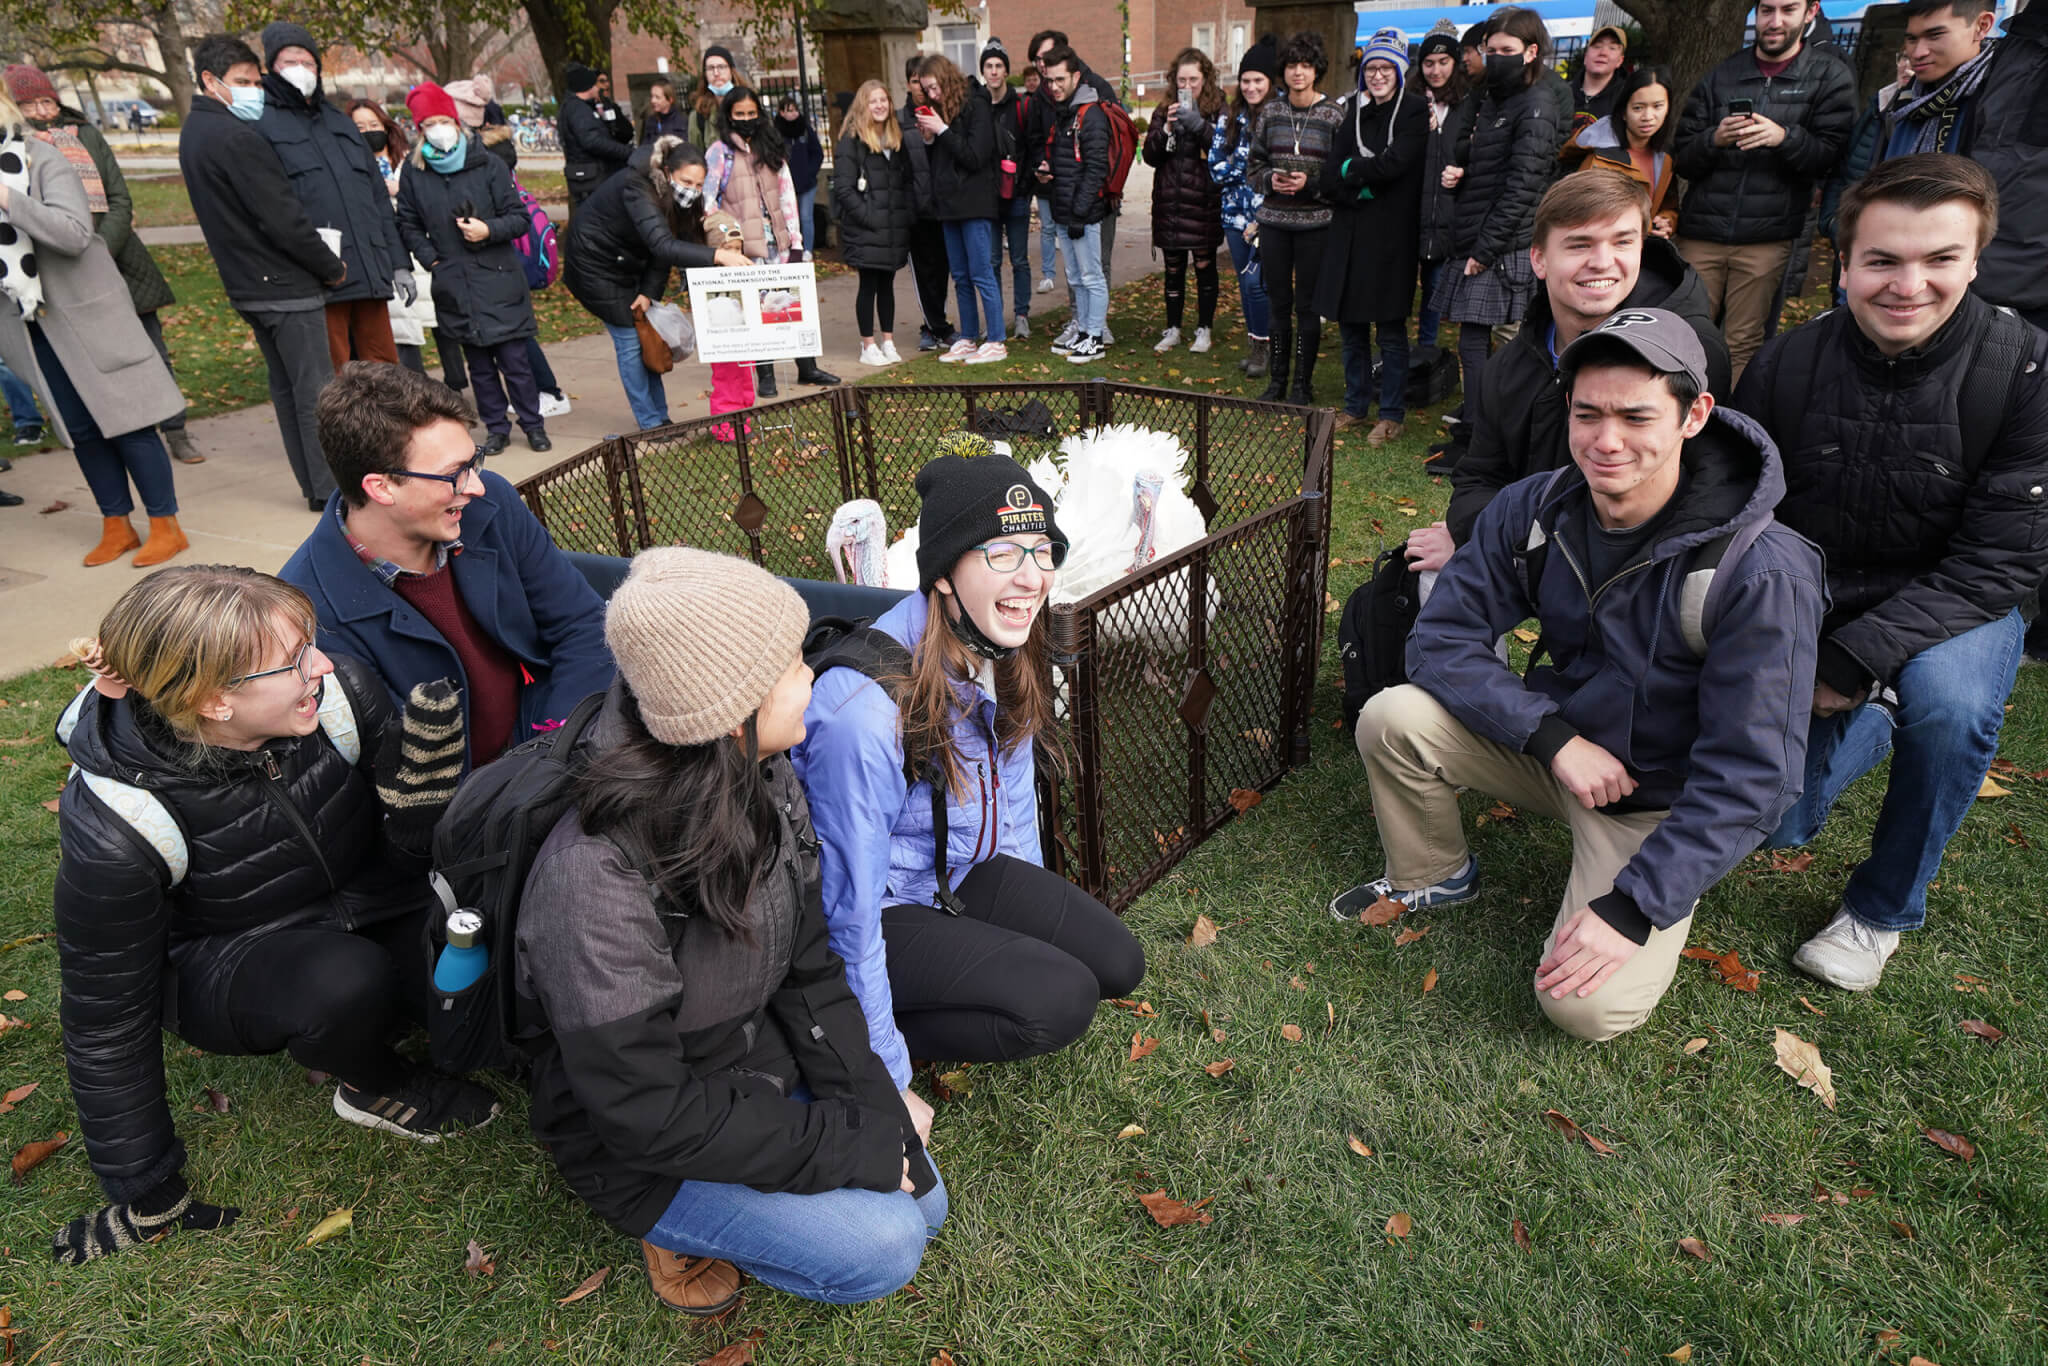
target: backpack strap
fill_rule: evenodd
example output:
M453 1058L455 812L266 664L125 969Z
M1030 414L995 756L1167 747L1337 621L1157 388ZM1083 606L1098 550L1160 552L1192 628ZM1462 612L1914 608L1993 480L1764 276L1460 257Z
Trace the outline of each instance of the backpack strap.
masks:
M1979 341L1973 360L1965 372L1959 391L1958 413L1966 469L1974 473L1982 464L2004 429L2018 379L2030 366L2033 329L2009 308L1997 306Z
M1682 581L1679 606L1681 631L1688 647L1697 658L1705 658L1708 640L1719 617L1720 601L1715 589L1720 577L1717 572L1724 562L1738 563L1755 542L1776 520L1767 512L1760 520L1745 524L1702 545L1694 554L1692 564Z

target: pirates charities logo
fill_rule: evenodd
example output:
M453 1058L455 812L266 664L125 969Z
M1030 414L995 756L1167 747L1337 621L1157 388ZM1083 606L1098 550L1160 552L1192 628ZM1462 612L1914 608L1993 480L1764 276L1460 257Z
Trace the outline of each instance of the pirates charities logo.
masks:
M1049 534L1048 521L1045 510L1028 487L1022 483L1012 485L1007 491L998 513L1001 530L1004 534Z

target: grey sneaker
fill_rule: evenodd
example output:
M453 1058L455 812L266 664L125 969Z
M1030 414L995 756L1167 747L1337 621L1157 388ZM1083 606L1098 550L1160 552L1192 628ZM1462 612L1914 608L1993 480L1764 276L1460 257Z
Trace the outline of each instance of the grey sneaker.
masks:
M1012 334L1012 338L1019 340L1029 339L1032 335L1027 316L1019 314L1015 318Z
M1846 907L1840 908L1822 930L1803 944L1793 956L1793 966L1810 976L1846 990L1865 991L1878 985L1884 965L1900 944L1901 933L1870 926L1856 918Z
M1383 877L1362 883L1338 895L1329 905L1330 915L1341 920L1353 920L1382 897L1402 903L1411 911L1466 901L1477 895L1478 871L1476 856L1468 855L1467 863L1458 873L1443 881L1407 891L1395 891L1389 878Z

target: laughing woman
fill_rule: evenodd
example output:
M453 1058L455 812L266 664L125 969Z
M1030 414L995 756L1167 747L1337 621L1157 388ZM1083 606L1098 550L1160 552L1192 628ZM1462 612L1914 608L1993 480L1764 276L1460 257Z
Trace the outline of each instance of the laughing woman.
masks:
M920 590L874 622L886 640L872 677L859 667L824 669L805 717L809 736L794 753L822 843L824 896L831 941L865 1010L870 1037L899 1089L909 1087L911 1057L997 1062L1054 1052L1080 1037L1102 999L1129 994L1143 977L1144 952L1107 907L1041 865L1035 783L1035 741L1051 735L1052 697L1046 683L1046 599L1066 550L1048 498L1021 466L1001 455L954 453L932 460L918 473Z

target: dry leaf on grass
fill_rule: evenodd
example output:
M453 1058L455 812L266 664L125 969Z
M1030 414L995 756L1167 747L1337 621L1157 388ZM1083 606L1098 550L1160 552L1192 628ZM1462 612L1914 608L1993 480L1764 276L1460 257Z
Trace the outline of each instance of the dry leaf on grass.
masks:
M1495 822L1504 822L1516 820L1519 816L1515 809L1503 802L1496 801L1485 814Z
M208 1084L205 1088L205 1108L211 1109L215 1113L224 1115L230 1113L231 1107L231 1101L225 1093Z
M1983 779L1976 795L1979 800L2000 798L2011 795L2011 790L1998 783L1987 774Z
M1426 972L1422 981L1421 990L1424 994L1434 990L1438 980L1438 972L1433 966Z
M1300 1027L1290 1023L1282 1026L1280 1032L1283 1038L1290 1042L1302 1042L1304 1035Z
M1808 870L1814 859L1814 854L1810 851L1802 851L1795 853L1783 850L1776 850L1771 853L1770 864L1772 871L1783 873L1802 873Z
M1802 994L1798 999L1801 1005L1809 1012L1817 1016L1825 1017L1828 1012L1814 1005Z
M27 993L19 988L7 990L0 998L10 1002L19 1002L27 999Z
M1533 1242L1523 1221L1516 1217L1511 1224L1511 1237L1516 1247L1523 1252L1527 1253L1533 1251Z
M956 1366L955 1360L948 1349L942 1348L931 1360L928 1366Z
M1836 1109L1836 1095L1832 1079L1832 1071L1822 1059L1816 1046L1781 1028L1774 1030L1774 1047L1778 1066L1800 1086L1811 1091L1831 1110Z
M1691 1344L1686 1343L1669 1353L1665 1354L1666 1358L1679 1363L1683 1366L1691 1361L1692 1353Z
M1590 1133L1582 1129L1576 1122L1555 1109L1543 1111L1543 1118L1554 1128L1569 1140L1582 1140L1600 1156L1609 1157L1616 1155L1614 1149Z
M1417 941L1426 936L1429 931L1428 926L1417 929L1404 929L1397 932L1393 942L1397 948Z
M1373 1155L1373 1150L1367 1145L1354 1133L1347 1133L1346 1140L1347 1147L1356 1154L1362 1157L1369 1157Z
M1737 952L1732 950L1723 955L1705 947L1691 946L1681 951L1684 957L1713 963L1723 983L1739 991L1757 993L1760 971L1744 967Z
M564 1305L579 1301L597 1292L605 1282L612 1268L607 1265L594 1272L580 1283L567 1295L559 1299L556 1303Z
M1709 1040L1704 1037L1697 1037L1688 1041L1683 1045L1682 1052L1688 1056L1696 1054L1706 1048L1709 1044Z
M1389 1217L1384 1227L1385 1233L1395 1238L1405 1238L1411 1233L1413 1224L1411 1216L1405 1212L1396 1212Z
M1300 976L1296 975L1289 978L1289 985L1293 990L1306 991L1306 984Z
M1917 1236L1910 1224L1899 1220L1891 1220L1889 1225L1899 1236L1906 1240L1916 1240Z
M1677 1246L1679 1250L1702 1262L1712 1261L1712 1254L1703 1242L1694 1236L1678 1239Z
M1407 912L1408 908L1403 902L1381 895L1358 916L1359 920L1366 925L1378 927L1390 924Z
M765 1329L755 1328L744 1336L710 1356L699 1361L695 1366L749 1366L754 1362L756 1348L765 1338Z
M1170 1228L1192 1223L1209 1224L1214 1221L1204 1208L1213 1201L1214 1197L1207 1197L1190 1205L1169 1197L1163 1189L1147 1194L1138 1194L1137 1198L1160 1227Z
M1234 1058L1226 1058L1205 1065L1203 1070L1213 1078L1219 1078L1223 1076L1234 1068Z
M1940 1365L1925 1357L1915 1354L1909 1358L1908 1366L1938 1366Z
M481 1244L476 1239L470 1239L467 1244L464 1272L471 1277L495 1275L495 1260L487 1255Z
M1520 627L1512 629L1511 635L1526 644L1533 644L1539 639L1538 634L1534 631Z
M1205 947L1216 942L1218 935L1218 926L1205 914L1199 914L1187 939L1187 943L1193 947Z
M318 1222L309 1233L301 1247L311 1247L325 1242L353 1228L353 1208L341 1208L335 1210Z
M1129 1061L1134 1062L1150 1055L1159 1045L1159 1038L1142 1035L1142 1030L1133 1033L1129 1056Z
M1115 1136L1119 1140L1127 1139L1146 1135L1147 1131L1142 1127L1132 1122L1122 1127Z
M1230 794L1229 803L1237 812L1242 813L1260 804L1263 800L1264 794L1256 789L1244 788L1233 788Z
M1975 1019L1966 1019L1958 1022L1958 1028L1964 1032L1971 1034L1989 1043L1995 1043L2007 1037L2004 1031L1984 1021Z
M1760 1217L1762 1222L1768 1225L1787 1227L1796 1226L1810 1216L1804 1213L1766 1213Z
M40 1086L40 1082L31 1082L11 1089L5 1093L4 1097L0 1097L0 1114L11 1112L14 1107L34 1093Z
M30 1171L68 1144L70 1135L66 1132L60 1131L50 1139L37 1141L23 1145L13 1154L10 1165L13 1183L21 1185Z
M52 798L41 803L42 807L47 811L54 813L60 812L60 800Z
M1976 1146L1964 1136L1944 1130L1923 1127L1921 1131L1924 1137L1941 1149L1965 1162L1973 1160L1977 1151Z

